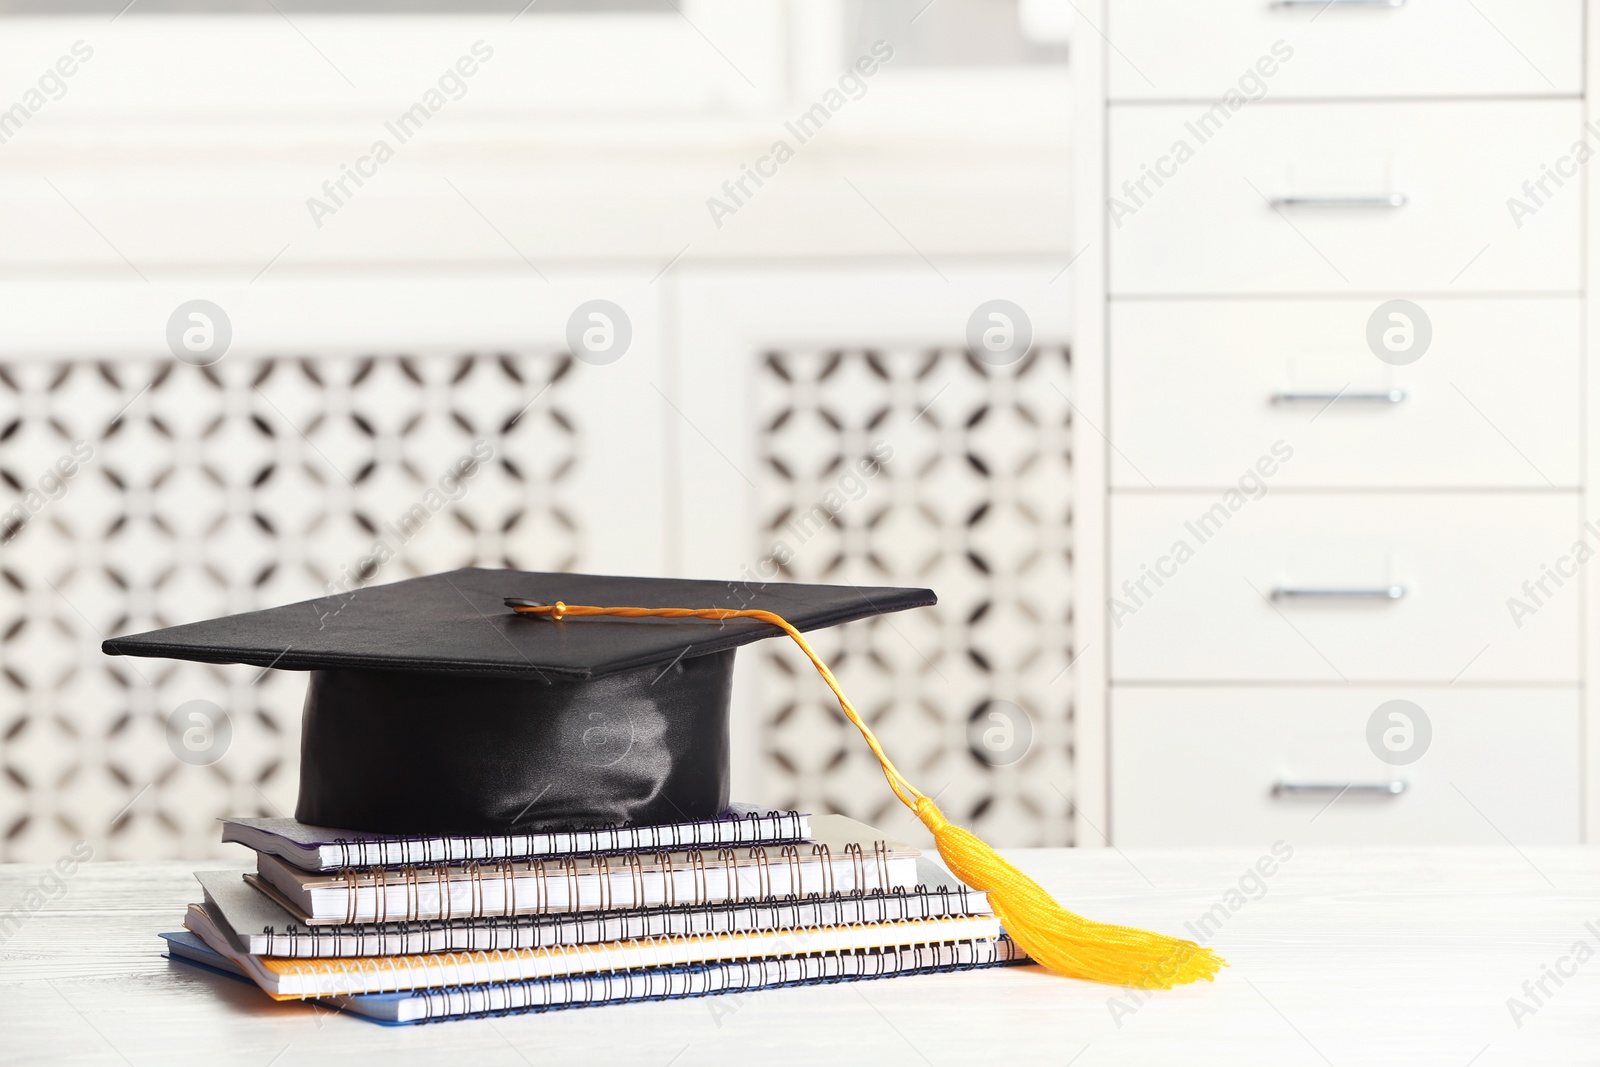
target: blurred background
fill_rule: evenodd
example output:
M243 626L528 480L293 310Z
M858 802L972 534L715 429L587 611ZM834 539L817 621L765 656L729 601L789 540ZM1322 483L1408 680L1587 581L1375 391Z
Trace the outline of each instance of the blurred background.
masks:
M827 635L822 648L899 758L947 802L1006 843L1068 843L1073 837L1072 541L1068 265L1071 258L1068 46L1057 5L984 2L430 2L423 0L0 2L0 126L0 470L8 511L0 555L0 859L49 860L83 837L106 859L218 855L218 815L294 811L303 673L102 657L101 639L462 566L933 586L940 607ZM735 795L750 801L854 814L906 832L869 754L789 650L771 647L741 657ZM994 363L968 354L968 320L998 297L1026 309ZM476 446L495 458L437 507L440 478Z
M1589 523L1597 435L1586 431L1590 160L1600 150L1582 0L619 0L609 3L388 0L0 0L0 656L0 859L47 860L84 838L106 859L216 855L217 816L294 810L302 674L102 657L102 638L305 599L460 566L933 587L940 605L824 634L819 644L900 765L950 813L1001 846L1581 842L1594 822L1589 629L1600 527ZM852 815L922 840L810 670L777 644L741 657L735 701L735 796L751 802ZM467 454L491 457L470 480L448 478Z

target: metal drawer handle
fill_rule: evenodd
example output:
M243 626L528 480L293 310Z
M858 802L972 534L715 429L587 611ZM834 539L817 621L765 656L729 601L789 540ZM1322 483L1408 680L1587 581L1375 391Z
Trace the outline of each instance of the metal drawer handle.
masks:
M1334 6L1349 8L1399 8L1405 6L1407 0L1275 0L1270 6L1276 8L1297 8L1312 7L1323 8Z
M1407 593L1406 587L1397 585L1367 588L1359 587L1338 588L1334 587L1275 587L1271 594L1272 599L1372 599L1390 601L1401 600Z
M1272 198L1270 204L1275 208L1282 207L1376 209L1392 210L1402 208L1409 202L1405 194L1391 193L1389 194L1337 196L1285 196Z
M1315 403L1330 404L1336 401L1343 402L1400 404L1408 399L1408 393L1402 389L1393 389L1385 391L1362 392L1279 392L1272 395L1271 402L1275 404L1296 403Z
M1381 783L1309 783L1280 781L1274 784L1272 790L1272 796L1303 796L1350 795L1380 797L1398 797L1409 789L1409 782L1402 780Z

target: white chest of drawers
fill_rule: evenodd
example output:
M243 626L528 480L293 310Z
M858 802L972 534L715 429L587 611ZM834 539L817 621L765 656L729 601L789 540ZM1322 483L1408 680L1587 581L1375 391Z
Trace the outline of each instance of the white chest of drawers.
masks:
M1565 843L1594 838L1590 678L1597 664L1585 641L1600 565L1600 523L1593 527L1587 358L1590 157L1600 162L1600 129L1586 91L1586 5L1570 0L1515 4L1482 0L1113 0L1084 7L1077 41L1080 259L1073 267L1082 389L1079 510L1086 515L1078 609L1082 632L1104 635L1076 667L1082 762L1103 754L1106 781L1082 787L1081 814L1116 844L1174 845L1273 841ZM1383 740L1391 700L1406 708L1409 751Z
M1575 100L1339 102L1280 101L1271 95L1244 106L1199 140L1208 110L1203 103L1116 105L1111 109L1109 167L1114 201L1110 241L1111 290L1115 297L1448 292L1455 285L1490 292L1569 292L1579 285L1580 190L1558 188L1534 214L1514 220L1504 202L1583 135L1581 103ZM1172 146L1182 143L1194 154L1180 164ZM1145 170L1173 172L1159 187Z

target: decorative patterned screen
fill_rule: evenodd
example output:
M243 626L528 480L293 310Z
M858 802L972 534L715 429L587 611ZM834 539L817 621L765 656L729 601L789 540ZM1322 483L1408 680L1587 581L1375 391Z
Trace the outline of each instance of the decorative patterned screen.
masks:
M227 812L272 812L293 806L303 674L102 656L101 638L323 595L368 577L380 582L475 563L542 569L572 569L581 559L582 531L567 500L580 434L562 399L570 356L549 354L226 359L205 369L163 359L0 363L0 508L0 621L0 860L50 860L78 837L91 841L99 858L217 855L217 816ZM206 766L183 761L169 751L168 717L189 700L209 700L226 711L232 736L222 757ZM475 447L494 456L466 481L439 483ZM372 570L380 540L395 554Z
M293 808L303 674L105 656L97 649L103 637L319 596L357 580L381 539L396 555L365 577L379 582L473 563L543 569L604 565L585 554L577 461L583 445L563 354L228 358L207 369L154 359L0 362L0 483L0 636L0 860L51 860L76 838L91 840L100 858L218 855L217 816ZM955 815L1003 845L1070 844L1073 727L1068 665L1072 661L1069 356L1055 347L1009 367L987 367L958 350L773 351L758 368L760 542L785 579L932 586L940 606L818 635L820 647L907 772ZM900 825L875 764L790 649L767 644L759 706L761 800ZM198 699L225 708L232 733L223 756L206 765L174 758L167 721L180 706ZM437 483L478 442L495 454L449 501Z
M1008 367L987 366L960 349L780 351L767 353L758 379L763 570L801 581L932 586L941 598L937 607L855 624L817 635L817 645L901 768L951 814L1003 846L1072 844L1073 715L1068 667L1073 657L1069 352L1047 347ZM874 760L809 669L788 650L770 642L764 652L769 682L762 687L762 776L768 800L897 826L897 805Z

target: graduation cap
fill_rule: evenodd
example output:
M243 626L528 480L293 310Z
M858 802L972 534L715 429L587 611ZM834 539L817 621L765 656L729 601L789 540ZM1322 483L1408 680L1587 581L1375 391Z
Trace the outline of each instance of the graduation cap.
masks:
M958 879L985 893L1005 929L1035 961L1063 974L1153 989L1211 978L1224 961L1196 943L1084 919L1062 908L1042 887L944 814L897 769L801 631L936 603L931 590L610 577L470 568L104 642L104 652L311 671L304 714L298 820L317 825L402 834L469 834L700 820L719 815L729 803L729 707L735 649L766 637L787 635L810 660L879 761L890 789L932 833L941 856Z
M469 568L355 590L350 593L108 640L104 652L311 671L304 711L297 819L313 825L402 834L481 834L684 822L715 818L729 806L730 700L735 648L779 633L769 624L741 617L722 621L606 618L575 626L519 617L505 602L763 608L809 630L936 602L929 590L633 578Z

